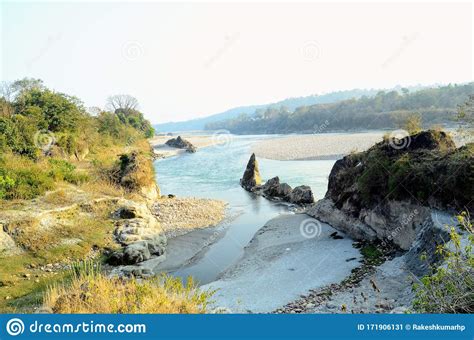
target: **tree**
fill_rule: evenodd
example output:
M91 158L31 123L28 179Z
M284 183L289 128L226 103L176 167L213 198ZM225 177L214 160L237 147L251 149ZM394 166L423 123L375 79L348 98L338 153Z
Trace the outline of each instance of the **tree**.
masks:
M53 132L64 131L70 131L75 130L79 119L85 115L85 111L78 99L61 93L57 93L47 89L34 88L23 91L17 98L14 105L17 113L34 119L40 129L46 129Z
M467 127L471 128L474 122L474 94L470 95L468 100L464 103L463 104L458 106L458 119L461 124L467 125Z
M106 107L109 110L114 112L117 110L129 111L133 110L137 110L139 105L138 100L134 97L130 95L116 95L108 97Z

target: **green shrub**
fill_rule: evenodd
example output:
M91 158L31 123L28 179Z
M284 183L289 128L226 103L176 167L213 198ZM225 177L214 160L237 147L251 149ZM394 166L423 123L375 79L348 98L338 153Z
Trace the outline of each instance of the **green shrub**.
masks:
M76 171L76 167L72 164L65 160L59 159L49 159L49 163L51 166L50 175L57 181L65 181L74 184L80 184L86 182L88 178L87 174L81 174Z
M15 181L7 175L4 176L0 175L0 199L3 199L8 191L10 191L15 185Z
M464 212L458 216L459 227L468 233L468 242L464 246L461 242L461 236L453 226L450 233L451 243L439 247L437 251L441 254L445 261L441 266L434 268L431 274L423 277L420 282L414 285L416 296L413 307L416 312L425 313L474 313L474 255L473 250L474 242L473 227L468 214Z
M46 170L47 166L42 163L37 163L30 159L18 156L11 155L0 158L0 177L3 179L0 184L0 198L5 199L31 199L36 197L53 188L55 183Z

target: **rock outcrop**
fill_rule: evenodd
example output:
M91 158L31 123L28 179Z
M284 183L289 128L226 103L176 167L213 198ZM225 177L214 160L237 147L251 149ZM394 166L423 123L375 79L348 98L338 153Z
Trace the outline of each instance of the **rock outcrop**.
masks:
M150 259L153 255L160 256L165 253L166 239L157 219L145 204L142 204L132 201L123 200L113 216L116 220L115 224L116 228L114 233L118 242L123 246L123 252L117 252L112 255L110 262L115 265L119 264L128 265L136 264Z
M261 189L264 195L271 198L276 197L281 198L285 200L289 200L293 189L286 183L280 183L279 177L277 176L272 178L265 182Z
M258 165L255 154L253 153L250 158L249 160L243 176L241 180L240 181L241 186L245 189L249 191L253 191L256 187L261 185L261 179L259 170Z
M121 155L117 168L115 171L115 182L126 190L130 192L138 193L144 198L149 201L154 201L160 197L160 191L155 179L153 165L151 159L147 156L137 152L133 152Z
M431 262L436 260L435 250L437 246L448 240L448 234L432 220L432 208L451 209L472 209L472 188L474 188L474 161L472 145L456 149L450 137L443 132L435 131L426 131L398 140L386 140L375 145L365 152L349 155L336 162L329 176L328 190L324 198L307 210L308 214L345 232L354 238L372 241L378 240L395 246L402 250L409 251L407 256L410 260L408 266L414 271L421 266L419 259L421 252L426 253Z
M197 149L196 148L193 144L179 136L177 138L173 138L168 140L165 144L171 147L179 148L182 149L186 149L187 152L191 153L195 153Z
M153 213L151 209L156 199L160 196L159 189L156 183L152 164L150 159L144 155L136 152L121 155L117 175L117 182L128 191L134 193L139 194L139 198L132 200L120 199L115 206L117 207L112 215L115 220L115 229L114 234L117 242L122 245L122 250L114 253L111 255L108 262L113 265L135 265L154 257L164 256L167 239L161 226L157 218ZM133 266L130 268L126 268L121 272L133 272Z
M314 203L314 197L312 191L310 187L305 185L301 185L303 186L298 186L294 188L289 196L289 200L291 203L298 204L309 204Z
M255 154L252 154L248 163L242 179L239 181L242 187L247 190L264 196L270 199L274 199L281 200L295 204L302 205L314 203L314 197L311 188L305 185L299 186L292 189L290 185L286 183L280 183L280 180L278 176L271 178L262 185L261 184L261 179Z

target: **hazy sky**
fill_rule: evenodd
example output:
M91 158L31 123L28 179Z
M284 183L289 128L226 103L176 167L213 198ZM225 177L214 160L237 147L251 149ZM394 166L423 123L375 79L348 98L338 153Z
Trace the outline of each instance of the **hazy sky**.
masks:
M44 4L2 3L1 80L13 80L27 76L43 79L48 87L80 97L87 106L104 106L107 96L126 92L137 97L146 115L153 123L182 120L212 114L240 105L268 103L290 97L354 88L384 88L398 85L428 84L472 81L472 8L470 3L377 4L305 3L218 4L140 3L79 3L71 4L57 2Z

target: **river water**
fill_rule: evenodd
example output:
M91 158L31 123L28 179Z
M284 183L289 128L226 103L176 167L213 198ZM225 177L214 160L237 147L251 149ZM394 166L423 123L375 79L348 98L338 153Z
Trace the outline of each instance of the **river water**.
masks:
M243 253L244 248L260 228L269 220L281 214L290 213L287 205L269 201L262 197L256 196L242 189L239 184L239 180L242 176L251 153L251 145L257 141L276 136L233 136L232 140L221 146L213 146L201 149L193 154L184 154L179 156L155 161L155 167L159 186L163 195L172 194L182 197L191 197L219 199L227 202L231 215L237 216L225 230L225 234L209 247L205 253L198 260L188 267L181 269L171 274L181 277L193 276L201 285L214 281L220 273L236 262ZM327 179L335 160L297 161L280 161L270 160L258 158L260 172L263 180L276 176L280 177L280 182L286 182L293 187L305 184L311 187L316 198L322 198L327 190Z

